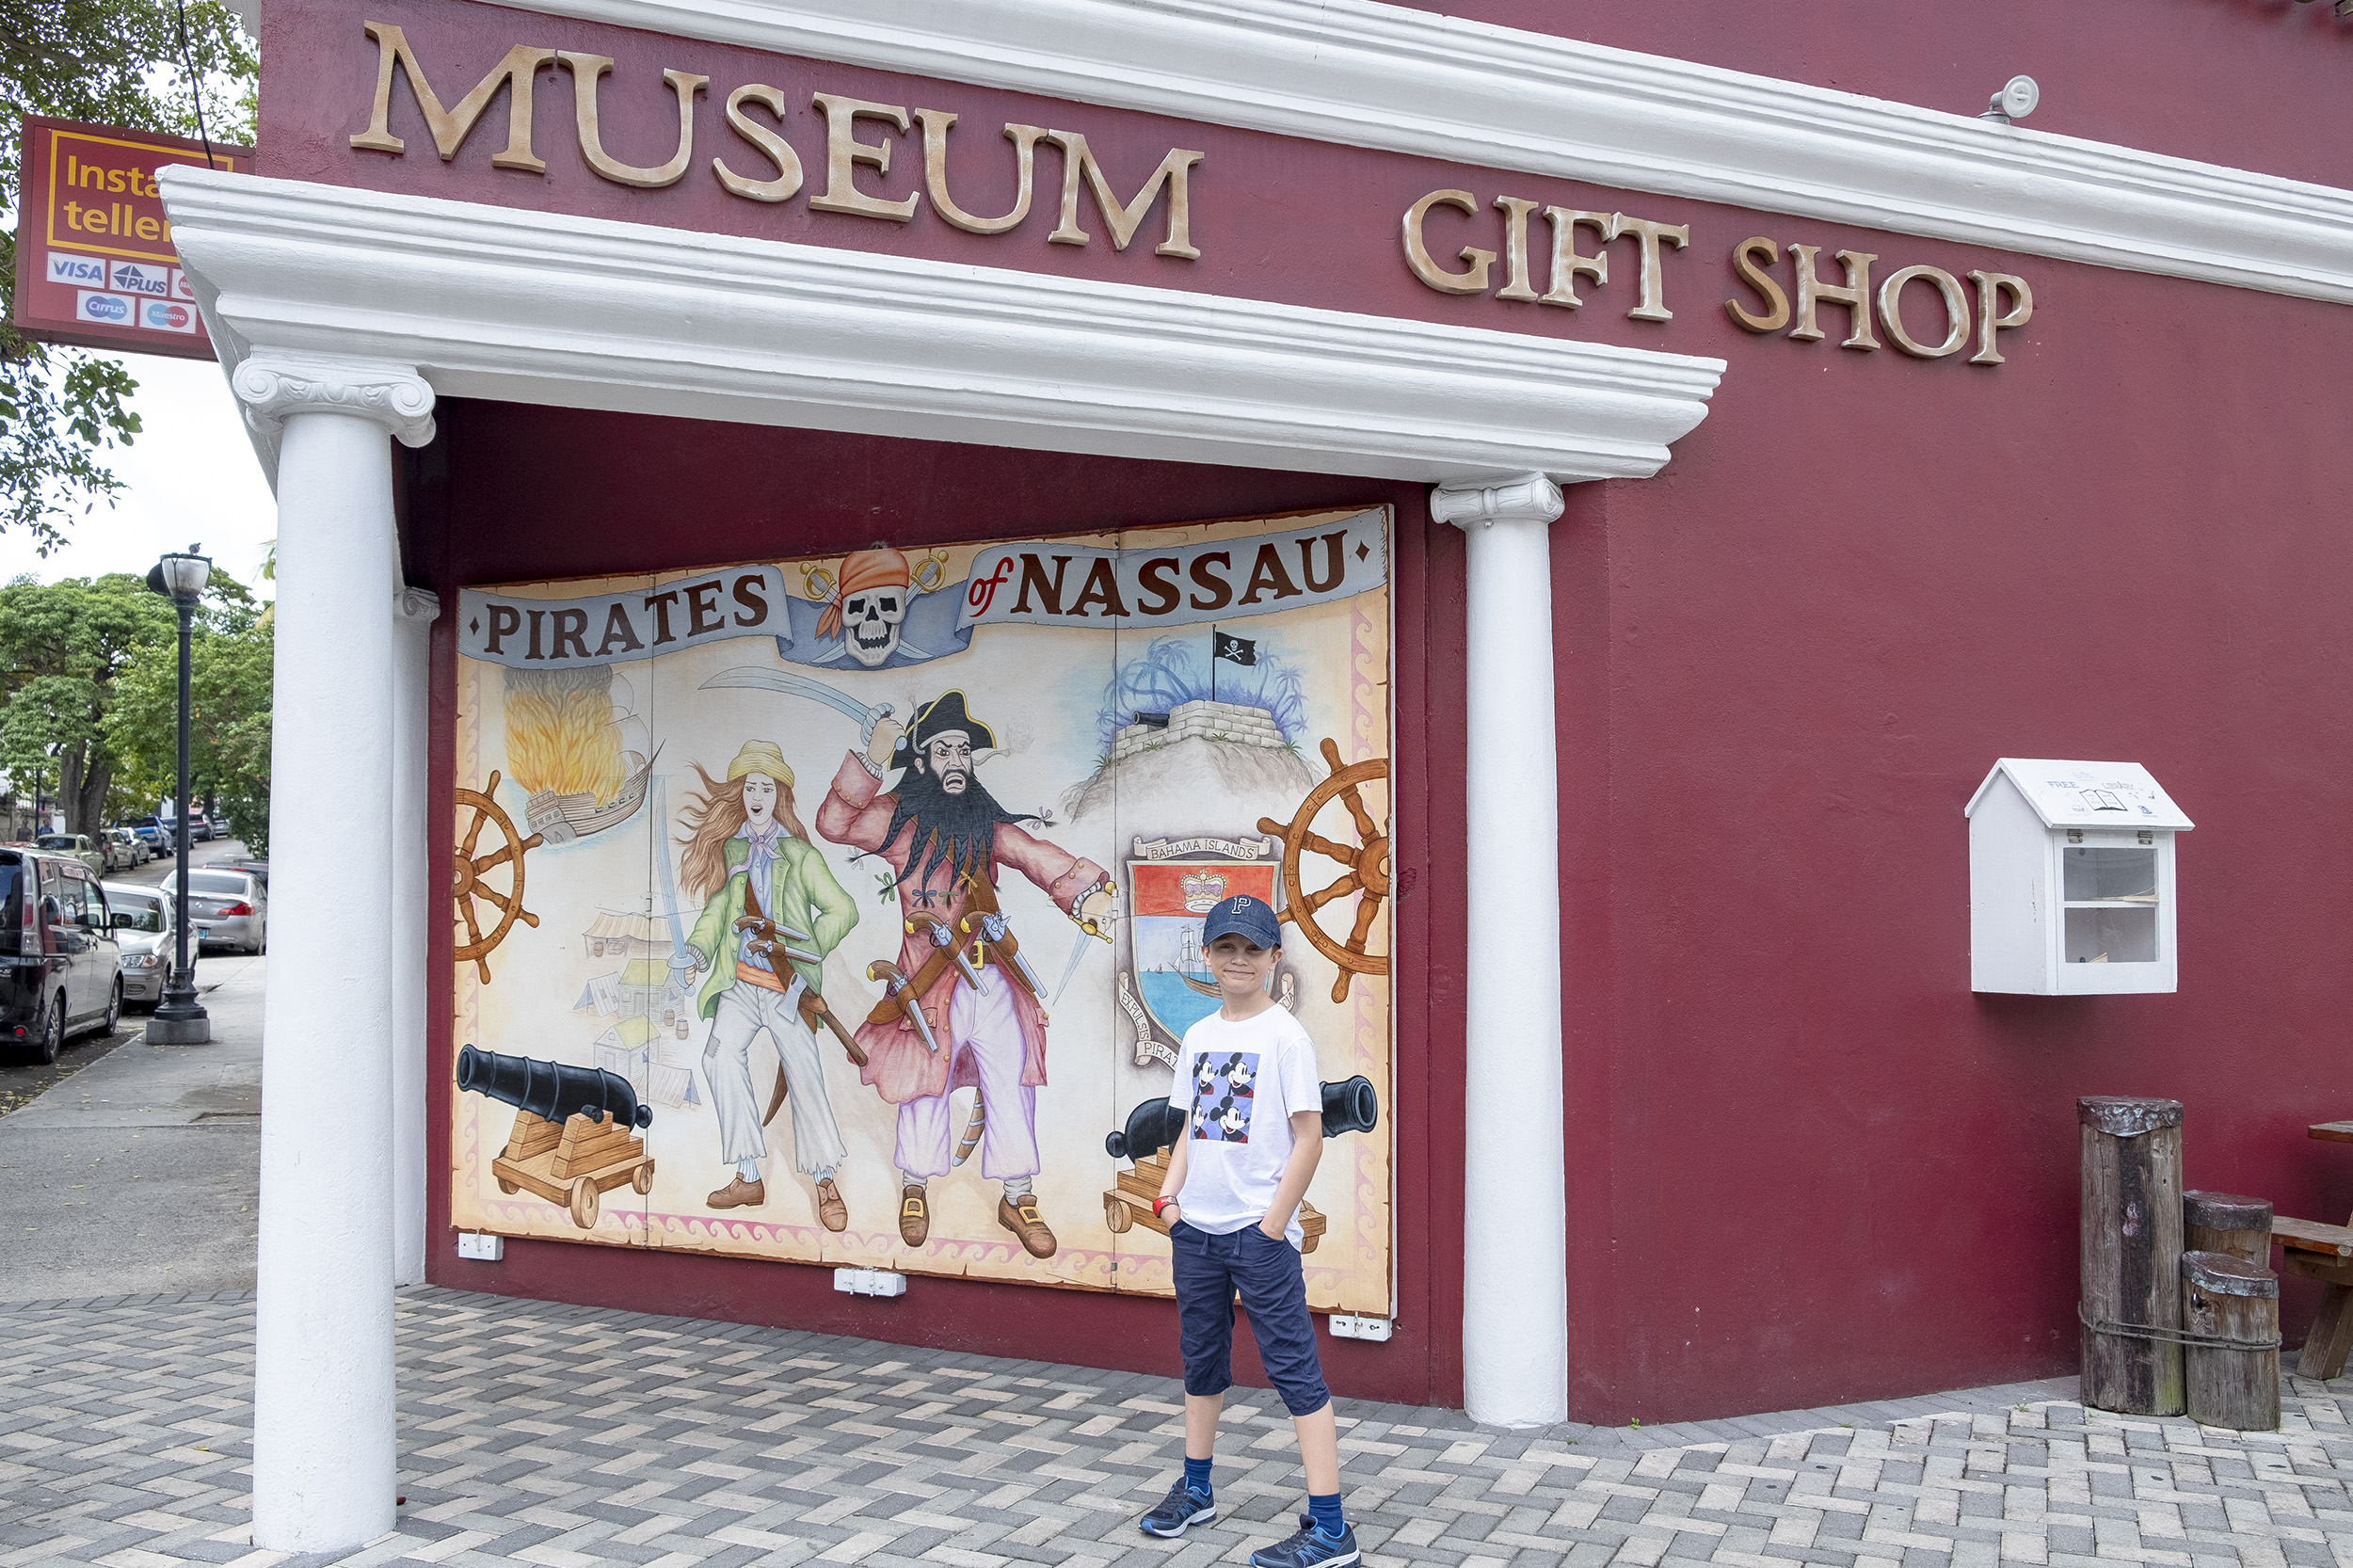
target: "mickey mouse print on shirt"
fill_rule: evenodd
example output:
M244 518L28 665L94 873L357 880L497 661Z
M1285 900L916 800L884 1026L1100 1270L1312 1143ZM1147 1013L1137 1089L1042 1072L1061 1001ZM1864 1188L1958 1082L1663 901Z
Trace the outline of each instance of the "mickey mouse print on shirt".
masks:
M1197 1062L1195 1098L1191 1121L1194 1139L1219 1142L1247 1144L1259 1061L1257 1053L1227 1052L1223 1060L1206 1054Z

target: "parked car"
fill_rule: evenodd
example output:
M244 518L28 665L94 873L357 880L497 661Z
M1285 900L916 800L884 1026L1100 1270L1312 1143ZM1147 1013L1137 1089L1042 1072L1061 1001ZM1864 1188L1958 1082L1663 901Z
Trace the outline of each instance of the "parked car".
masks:
M256 877L266 894L269 885L269 862L264 858L234 858L212 863L213 868L246 872Z
M124 1001L132 1005L151 1008L158 1003L173 958L172 920L174 899L152 886L105 882L102 887L109 905L120 950Z
M38 835L34 842L37 849L50 854L68 856L79 861L92 872L101 875L110 869L105 852L87 835L62 834Z
M200 811L190 811L187 818L191 843L212 841L216 836L215 825L205 814Z
M111 1033L120 1016L123 996L120 952L107 898L98 878L77 858L37 851L0 848L0 1039L45 1063L55 1062L70 1032L87 1027Z
M152 814L130 820L123 824L136 836L152 856L159 856L171 853L166 822Z
M128 829L118 826L104 830L104 841L107 849L107 871L136 869L149 858L147 850Z
M252 955L266 951L267 893L264 885L250 872L206 868L190 870L188 881L190 936L200 946L228 947ZM165 896L176 899L179 885L177 870L164 877L160 885Z

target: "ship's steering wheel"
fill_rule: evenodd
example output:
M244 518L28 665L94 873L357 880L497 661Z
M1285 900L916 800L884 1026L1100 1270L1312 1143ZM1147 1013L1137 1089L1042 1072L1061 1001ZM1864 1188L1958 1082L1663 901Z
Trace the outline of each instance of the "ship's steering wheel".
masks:
M454 793L458 809L472 808L473 816L453 856L453 894L457 920L462 923L469 939L455 946L454 958L475 963L483 984L491 980L487 955L503 940L517 919L536 929L539 919L523 907L525 853L544 841L538 833L519 840L512 822L493 798L502 775L493 769L482 792L460 788ZM508 890L503 893L486 884L485 877L501 866L511 868ZM486 936L473 909L477 899L497 912L497 919ZM474 853L487 826L495 829L500 847L479 856Z
M1388 956L1366 952L1367 938L1390 891L1390 849L1388 836L1364 805L1359 787L1387 778L1387 760L1380 757L1344 765L1337 744L1327 736L1320 744L1331 775L1307 794L1289 824L1260 818L1257 830L1284 838L1282 874L1286 904L1278 918L1294 925L1309 943L1340 968L1331 995L1335 1003L1346 1000L1354 974L1386 975ZM1353 928L1346 940L1337 940L1321 929L1315 917L1318 909L1353 892L1361 893ZM1344 805L1355 827L1358 843L1350 847L1313 831L1316 815L1336 799ZM1304 891L1300 861L1305 851L1323 856L1346 868L1338 878L1313 892Z

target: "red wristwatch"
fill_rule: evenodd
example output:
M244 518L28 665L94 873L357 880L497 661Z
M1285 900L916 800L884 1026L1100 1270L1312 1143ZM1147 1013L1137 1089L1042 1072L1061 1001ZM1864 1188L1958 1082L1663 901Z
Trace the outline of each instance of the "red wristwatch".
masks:
M1178 1199L1173 1196L1160 1196L1154 1200L1152 1209L1153 1214L1156 1219L1160 1218L1163 1210L1166 1207L1177 1203Z

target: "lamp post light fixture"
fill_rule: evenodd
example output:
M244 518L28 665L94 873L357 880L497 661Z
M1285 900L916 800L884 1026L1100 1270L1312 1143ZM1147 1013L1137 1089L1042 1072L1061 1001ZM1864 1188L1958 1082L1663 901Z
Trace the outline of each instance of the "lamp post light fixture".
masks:
M148 1039L158 1044L196 1044L209 1041L209 1016L197 999L188 936L189 857L190 638L192 616L210 576L212 564L193 543L186 552L166 553L147 576L148 587L171 599L177 613L179 643L177 721L177 764L174 827L177 847L174 922L174 963L148 1028Z

